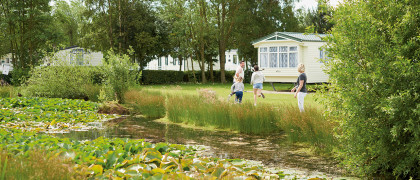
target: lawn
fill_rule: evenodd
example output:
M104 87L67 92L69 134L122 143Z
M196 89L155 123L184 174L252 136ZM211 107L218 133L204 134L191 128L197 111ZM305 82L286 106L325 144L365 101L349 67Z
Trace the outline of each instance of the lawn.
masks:
M159 91L164 94L177 95L197 95L199 89L210 89L216 92L216 94L219 98L223 98L227 99L228 95L230 92L231 83L224 84L216 83L214 84L189 84L167 85L142 85L140 88L151 91ZM265 93L266 99L259 98L257 103L269 103L275 105L291 104L297 106L297 99L294 98L292 93L283 92L275 94L272 87L269 83L264 83L264 90L269 91L268 93ZM305 98L305 106L322 107L319 103L315 101L317 94L315 93L309 93ZM252 87L249 83L245 83L245 91L243 98L243 102L253 102L253 98ZM276 90L288 90L292 88L294 84L275 84ZM315 85L311 85L312 87Z

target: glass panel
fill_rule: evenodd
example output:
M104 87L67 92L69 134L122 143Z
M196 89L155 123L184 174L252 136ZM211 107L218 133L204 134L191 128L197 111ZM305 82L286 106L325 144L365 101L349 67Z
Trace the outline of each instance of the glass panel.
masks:
M290 51L297 51L297 46L291 46L290 49Z
M269 51L272 52L277 52L277 47L270 47Z
M290 68L295 67L297 67L298 61L297 57L297 53L289 53L289 59L290 57L289 62L289 66Z
M160 56L158 59L158 66L161 66L162 65L161 58Z
M287 52L287 46L281 46L280 48L280 52Z
M261 53L260 56L260 66L263 67L267 67L268 63L268 54L266 53Z
M288 67L288 54L286 53L279 53L279 67Z
M277 54L279 53L270 53L270 62L269 64L270 68L274 68L278 67L277 61L278 63L277 58Z
M233 55L233 63L236 64L237 64L237 55Z
M267 47L260 47L260 52L267 52Z
M168 57L166 55L165 60L165 65L168 65Z
M177 59L175 57L173 60L173 65L177 65L176 64Z

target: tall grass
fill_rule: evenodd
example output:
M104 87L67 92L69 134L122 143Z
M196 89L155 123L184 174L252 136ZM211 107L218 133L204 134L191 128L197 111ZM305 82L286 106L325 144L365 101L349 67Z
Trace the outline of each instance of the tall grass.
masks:
M279 118L276 114L276 110L272 107L268 105L264 105L254 106L250 103L240 104L232 104L225 101L216 99L216 96L212 95L210 91L206 91L199 96L177 96L173 95L168 97L167 109L168 113L168 118L170 121L179 123L182 122L192 124L199 126L213 126L217 128L235 130L243 133L260 134L264 134L281 130L276 126L276 122Z
M217 128L235 130L243 133L260 134L264 134L281 131L284 131L291 142L303 142L311 144L317 149L330 153L336 142L333 134L333 130L336 125L322 115L322 110L312 107L306 107L305 112L301 113L297 106L286 104L275 106L268 104L260 104L256 107L250 103L238 104L229 103L223 100L219 100L210 90L197 96L187 95L182 95L178 96L174 95L169 96L167 103L168 119L173 122L193 124L199 126L213 126Z
M124 98L127 105L132 108L131 112L140 114L153 118L160 118L165 116L166 114L165 102L166 98L161 93L157 92L140 91L136 90L130 90L124 94Z
M15 89L15 87L13 86L0 86L0 97L3 98L8 98L16 96Z
M279 111L282 116L281 120L279 121L279 125L285 132L288 136L289 140L293 142L305 142L313 145L316 149L320 149L325 152L331 152L337 141L334 137L334 129L337 125L331 120L322 115L322 111L316 108L312 107L305 107L305 112L301 113L297 107L289 105L282 108Z
M64 179L86 179L86 176L83 176L82 173L74 172L71 167L71 166L67 164L63 164L64 162L60 160L55 158L49 157L44 153L40 152L33 152L29 153L28 157L10 155L3 151L0 154L0 163L1 167L0 170L0 180L11 179L43 179L47 180Z

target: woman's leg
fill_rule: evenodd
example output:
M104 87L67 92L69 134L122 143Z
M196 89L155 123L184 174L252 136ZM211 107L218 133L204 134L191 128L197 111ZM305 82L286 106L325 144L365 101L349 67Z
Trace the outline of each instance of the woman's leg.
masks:
M257 92L259 98L261 95L261 93L262 89L258 89Z
M256 105L257 101L257 90L259 90L254 88L253 90L254 92L254 105Z
M304 99L307 93L299 92L297 96L298 101L298 105L300 112L304 112Z

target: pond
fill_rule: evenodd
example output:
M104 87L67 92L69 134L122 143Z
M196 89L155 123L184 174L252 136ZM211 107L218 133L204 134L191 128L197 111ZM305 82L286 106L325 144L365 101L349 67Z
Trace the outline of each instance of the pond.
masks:
M103 124L101 123L93 123L89 125L98 127L87 131L73 131L69 133L61 134L56 134L56 136L82 140L88 140L95 139L102 136L110 138L117 137L121 138L144 139L149 142L155 143L164 142L175 144L194 145L205 145L204 155L221 158L234 159L236 158L260 161L268 167L281 169L286 174L294 174L303 177L341 177L344 173L337 167L337 163L332 159L325 158L312 155L306 152L302 146L290 144L282 133L262 136L236 133L225 131L206 130L184 127L174 124L169 124L158 122L153 119L149 119L140 117L123 117Z

